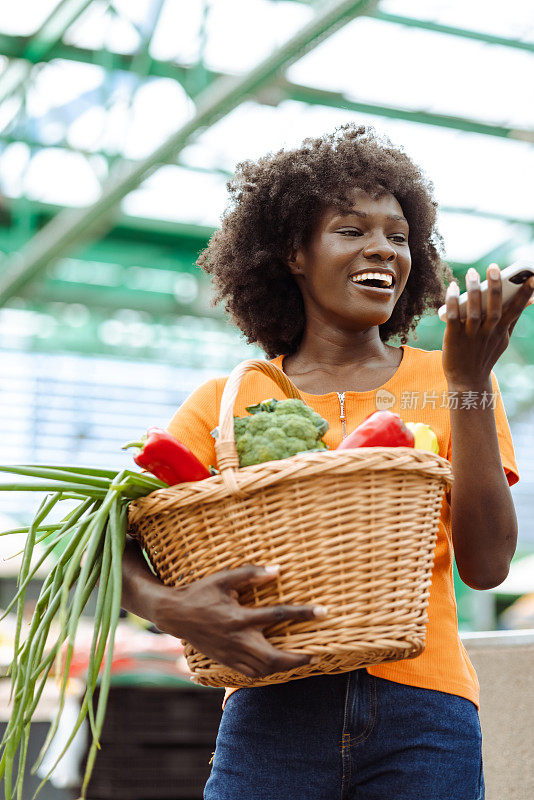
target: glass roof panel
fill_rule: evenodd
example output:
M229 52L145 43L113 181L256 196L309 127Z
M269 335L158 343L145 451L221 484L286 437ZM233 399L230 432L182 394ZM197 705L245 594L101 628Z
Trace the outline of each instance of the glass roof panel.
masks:
M216 0L210 3L206 21L206 44L204 62L209 69L240 73L248 70L270 53L272 49L285 41L313 15L313 10L305 4L296 2L273 2L269 0ZM152 40L150 52L154 58L179 60L184 63L193 63L197 60L200 44L204 2L200 0L191 0L188 4L188 13L184 14L183 4L167 0Z
M63 36L65 43L84 48L96 49L105 48L113 52L124 53L133 53L139 47L141 40L139 34L131 20L123 13L119 16L109 7L109 3L101 0L93 0L86 10L69 28ZM119 6L115 2L113 6Z
M124 154L129 158L141 158L150 154L156 147L189 119L194 113L194 104L188 97L181 85L170 79L154 79L139 87L133 98L130 113L130 121L124 142Z
M271 2L271 0L218 0L213 6L212 11L208 18L208 37L205 58L206 64L210 69L239 73L249 70L266 57L277 47L285 42L314 15L311 8L301 3L285 2Z
M42 24L49 15L53 9L59 5L60 0L17 0L17 2L6 2L0 3L0 31L8 34L24 36L33 34Z
M180 167L170 165L161 168L138 189L127 196L122 203L122 209L126 214L150 218L186 222L201 225L220 225L220 216L226 204L225 177L218 175L194 172Z
M199 45L199 34L202 22L203 0L188 0L187 7L187 13L184 13L183 4L167 1L164 6L150 43L150 53L152 57L163 61L176 60L181 63L188 64L194 63L198 57Z
M14 142L4 148L0 155L0 190L3 195L10 197L17 197L23 193L23 176L29 163L31 155L30 148L25 143L19 142Z
M114 102L108 109L101 105L91 105L72 121L67 133L68 142L74 147L91 150L105 149L121 153L127 158L138 159L145 157L187 120L194 113L194 106L181 86L174 80L163 78L153 78L138 86L130 81L117 81Z
M29 198L42 202L65 205L82 206L96 201L100 194L100 184L93 170L85 157L79 154L53 148L47 148L36 153L29 163L23 178L23 194Z
M113 7L122 16L128 19L137 27L143 27L150 15L154 6L159 6L159 0L113 0ZM169 0L164 0L165 4Z
M354 20L301 59L289 69L287 75L291 81L332 91L344 92L351 99L372 103L484 120L495 123L534 127L534 58L526 52L368 18Z
M27 91L26 112L29 117L40 117L54 110L60 110L65 107L74 104L78 105L80 101L92 106L98 103L103 97L95 92L102 86L105 79L105 72L99 65L68 61L63 59L56 59L51 62L43 65L36 73Z
M507 0L506 4L484 0L436 0L432 2L425 0L381 0L380 10L388 13L418 18L445 25L528 41L534 41L534 20L532 12L532 0Z

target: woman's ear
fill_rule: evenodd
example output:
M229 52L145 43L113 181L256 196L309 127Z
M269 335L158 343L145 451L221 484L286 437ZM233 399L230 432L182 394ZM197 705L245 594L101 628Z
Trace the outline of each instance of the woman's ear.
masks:
M304 273L303 257L302 250L298 249L299 250L291 250L288 259L288 265L290 270L293 275L303 275Z

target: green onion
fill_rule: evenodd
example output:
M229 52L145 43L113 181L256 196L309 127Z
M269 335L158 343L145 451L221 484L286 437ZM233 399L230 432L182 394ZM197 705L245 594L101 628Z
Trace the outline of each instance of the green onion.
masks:
M111 573L112 596L111 601L111 622L109 636L109 646L101 683L97 710L96 723L98 737L102 729L111 679L111 671L114 641L114 637L119 617L121 594L121 562L125 540L122 534L125 520L125 510L120 509L119 501L115 500L110 515L110 532L112 556ZM94 737L88 757L82 788L82 798L85 796L96 756L96 751L99 741Z
M18 587L23 583L23 579L29 570L35 541L35 528L47 515L49 511L60 500L57 494L43 500L28 534L22 565L17 580ZM25 596L25 590L19 595L17 611L16 627L14 649L15 657L13 662L12 681L16 682L17 670L18 666L16 653L17 654L21 630Z
M98 583L97 600L85 691L78 716L68 741L53 767L37 788L38 793L65 752L84 720L88 715L92 739L82 785L82 798L85 798L99 743L110 688L114 638L120 614L121 588L121 562L126 537L128 505L130 501L168 485L151 475L125 470L119 471L56 465L0 465L0 472L27 477L29 482L0 483L0 491L39 491L47 493L30 526L0 533L27 533L16 593L4 615L17 605L15 639L12 662L8 670L11 679L12 713L0 744L0 778L4 783L5 800L22 800L24 766L27 756L30 724L40 698L54 667L60 681L58 708L32 772L38 768L56 732L64 705L68 678L80 616ZM44 560L57 551L58 546L62 550L42 585L26 638L21 642L23 612L27 587ZM57 503L73 500L79 501L58 523L49 524L47 518ZM35 545L46 540L47 544L36 563L31 566ZM93 711L93 694L100 679L100 692L97 707ZM57 620L59 630L53 642L49 641L51 626ZM13 789L13 767L18 752L18 774Z
M59 481L55 483L45 481L38 483L16 483L8 484L0 483L0 491L20 491L24 492L31 491L49 492L70 491L77 493L84 497L91 496L103 498L106 494L106 490L97 486L84 484L82 485L62 483Z
M21 527L0 532L0 536L4 536L12 534L28 533L30 529L30 526ZM38 526L40 527L35 530L52 532L56 530L61 527L61 523L45 525Z
M54 469L39 467L26 467L25 466L0 466L0 472L7 472L24 476L39 478L45 478L67 482L98 486L105 489L109 484L109 479L89 475L87 472L80 473L63 469Z
M115 470L108 470L100 468L56 465L16 465L16 468L22 468L32 470L35 468L40 469L44 469L58 471L65 471L73 473L77 473L89 476L108 478L110 481L116 477L119 471ZM10 471L10 468L4 467L5 471Z

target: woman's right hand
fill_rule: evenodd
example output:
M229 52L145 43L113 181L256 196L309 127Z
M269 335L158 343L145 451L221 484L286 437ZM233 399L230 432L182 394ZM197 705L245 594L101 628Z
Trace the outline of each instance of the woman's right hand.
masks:
M260 585L276 578L277 571L256 564L218 572L184 586L167 587L151 574L138 546L131 543L123 561L123 586L128 585L126 604L123 589L123 606L134 613L151 621L163 632L185 640L207 657L252 678L261 677L305 665L313 661L313 655L283 651L271 645L263 634L263 628L287 620L304 621L314 619L323 619L328 611L320 606L280 605L256 608L241 605L238 600L238 590ZM137 549L137 558L131 551L132 546Z
M185 639L204 655L251 678L262 677L277 672L281 672L310 663L311 655L283 651L271 645L262 633L265 627L287 620L301 621L324 618L327 612L323 607L282 605L254 608L241 605L238 601L238 590L265 583L276 577L277 572L255 565L248 565L234 569L221 571L180 588L165 587L155 624L163 632Z

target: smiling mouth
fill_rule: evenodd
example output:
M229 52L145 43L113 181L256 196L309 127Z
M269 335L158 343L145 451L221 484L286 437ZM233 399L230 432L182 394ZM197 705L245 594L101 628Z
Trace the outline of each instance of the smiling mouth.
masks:
M393 287L395 283L394 277L389 273L385 273L376 271L374 272L368 271L368 272L351 275L349 279L351 283L361 288L378 290L388 294L392 293Z

